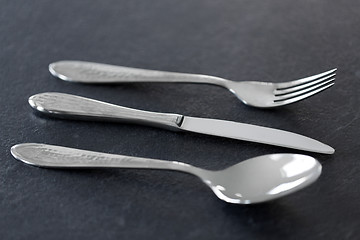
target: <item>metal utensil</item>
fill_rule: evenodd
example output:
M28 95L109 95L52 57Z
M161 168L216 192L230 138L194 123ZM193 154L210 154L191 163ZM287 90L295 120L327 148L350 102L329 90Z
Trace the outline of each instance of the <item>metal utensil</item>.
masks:
M275 154L265 155L249 159L220 171L214 171L202 169L185 163L127 156L102 153L82 150L51 145L31 143L25 143L11 147L11 153L15 158L28 164L40 167L57 168L138 168L171 170L189 173L199 177L206 185L210 187L217 197L229 203L244 204L260 203L281 197L297 191L307 186L317 180L321 173L321 164L315 159L309 156L296 154Z
M245 104L255 107L268 108L282 106L302 100L314 95L334 85L337 68L319 74L293 81L279 83L248 81L238 82L232 81L217 77L205 75L169 72L141 69L119 66L89 62L79 61L60 61L49 64L49 70L54 76L66 81L97 84L102 83L148 82L169 82L174 83L178 82L185 83L199 83L217 85L228 89Z
M138 110L115 105L91 99L62 93L42 93L29 97L29 104L35 109L39 111L53 116L65 118L105 120L133 123L156 126L173 130L180 130L230 138L267 144L315 152L330 154L335 153L333 148L316 140L297 134L281 130L247 124L221 120L190 117L177 114L162 113L158 113Z

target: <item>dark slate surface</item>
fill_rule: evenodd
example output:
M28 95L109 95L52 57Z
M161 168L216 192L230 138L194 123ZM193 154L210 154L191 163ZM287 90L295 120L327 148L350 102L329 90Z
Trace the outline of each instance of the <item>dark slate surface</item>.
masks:
M360 1L234 1L209 0L103 1L2 1L0 3L0 143L0 239L281 239L359 239L360 219L359 129L360 49ZM193 176L174 172L147 170L47 170L28 166L12 158L9 151L12 145L24 142L47 143L98 151L187 162L203 168L219 169L257 155L282 152L298 152L287 149L187 133L176 133L153 128L132 125L58 120L34 114L26 101L30 95L48 91L55 91L76 94L140 109L223 119L269 126L297 132L326 142L337 150L334 155L311 154L323 164L323 174L315 184L295 194L269 203L252 206L242 206L227 204L217 199L210 190ZM214 75L236 80L284 81L304 77L338 66L337 84L332 88L308 100L276 110L258 110L243 105L231 93L217 87L186 84L129 84L110 86L92 86L68 83L51 77L47 69L49 63L62 59L85 60L143 68Z

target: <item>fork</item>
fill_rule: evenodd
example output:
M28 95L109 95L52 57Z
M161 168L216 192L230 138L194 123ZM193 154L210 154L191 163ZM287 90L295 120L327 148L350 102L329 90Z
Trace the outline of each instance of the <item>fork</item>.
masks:
M293 81L277 83L267 82L248 81L236 82L218 77L198 74L180 73L141 69L82 61L60 61L49 64L49 70L52 75L66 81L96 84L113 83L146 82L197 83L217 85L226 88L245 104L250 106L262 108L269 108L282 106L300 101L323 91L334 85L337 68L325 72Z

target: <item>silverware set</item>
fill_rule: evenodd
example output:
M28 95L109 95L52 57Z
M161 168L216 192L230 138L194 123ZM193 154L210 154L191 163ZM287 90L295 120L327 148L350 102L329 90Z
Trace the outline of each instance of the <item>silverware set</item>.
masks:
M16 145L11 148L12 155L17 159L34 166L50 168L138 168L171 170L189 173L196 176L209 186L218 198L230 203L243 204L250 204L268 201L290 194L303 188L317 180L321 173L321 165L315 158L300 154L272 154L260 156L246 160L225 169L217 171L206 170L184 163L179 162L110 154L37 143L24 143ZM331 147L317 140L295 133L267 127L229 121L185 116L180 114L152 112L124 107L84 97L62 93L48 92L34 95L29 98L29 104L37 111L55 117L88 120L124 122L163 128L176 131L192 132L301 150L311 152L327 154L333 154L335 150ZM267 108L279 107L305 99L329 88L334 84L336 69L308 77L292 81L280 83L260 82L236 82L217 77L203 75L157 71L78 61L61 61L49 64L49 70L51 74L65 81L88 83L92 84L140 82L200 83L217 85L228 89L244 103L252 107Z

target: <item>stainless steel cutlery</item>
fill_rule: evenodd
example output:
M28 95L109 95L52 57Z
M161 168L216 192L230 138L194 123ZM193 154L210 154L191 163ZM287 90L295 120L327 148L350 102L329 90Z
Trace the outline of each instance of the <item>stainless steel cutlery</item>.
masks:
M137 168L170 170L184 172L197 176L213 191L218 198L229 203L242 204L249 204L265 202L293 193L309 185L317 180L321 173L322 166L316 159L309 156L298 154L272 154L254 157L222 170L215 171L199 168L186 163L103 153L51 145L35 143L25 143L12 146L11 153L16 159L31 165L48 168ZM282 130L242 123L222 120L186 116L178 114L154 112L133 109L79 96L53 92L47 92L34 95L29 98L29 103L35 110L55 117L88 120L109 121L133 123L163 128L176 131L185 131L260 143L326 154L333 154L335 150L331 147L314 139L294 133ZM52 74L62 80L94 84L136 82L171 82L212 84L227 88L244 103L252 107L269 108L281 106L302 100L321 92L334 85L336 69L301 79L282 83L258 82L236 82L217 77L204 75L168 72L133 68L81 61L59 61L49 65L49 69Z
M286 131L254 125L215 119L200 118L168 113L159 113L139 110L124 107L79 96L61 93L48 92L34 95L29 98L29 104L36 110L56 117L78 119L92 119L106 121L113 121L142 124L160 127L175 130L179 130L199 133L241 140L261 143L290 148L321 153L330 154L334 153L334 149L327 145L316 140L294 133Z
M251 81L244 81L238 82L212 76L196 74L180 73L141 69L82 61L60 61L49 64L49 69L51 74L63 80L74 82L89 83L93 84L108 83L145 82L193 83L210 84L219 86L228 89L240 100L245 104L255 107L264 108L269 108L282 106L302 100L321 92L334 85L337 68L319 74L292 81L278 83Z
M169 161L109 154L82 150L51 145L31 143L26 143L13 146L11 150L12 155L17 159L34 166L50 168L134 168L157 169L179 171L195 175L201 179L215 194L220 199L230 203L241 204L249 204L265 202L271 200L284 196L297 191L307 186L317 180L321 173L321 164L315 159L309 156L294 154L275 154L260 156L246 160L220 171L214 171L202 169L188 164L174 161Z

